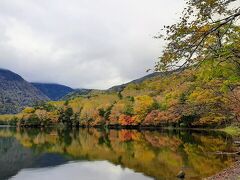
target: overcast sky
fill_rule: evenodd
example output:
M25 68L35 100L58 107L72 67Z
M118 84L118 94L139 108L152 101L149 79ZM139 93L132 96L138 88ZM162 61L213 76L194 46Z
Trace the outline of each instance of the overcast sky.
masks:
M184 7L184 0L74 0L0 0L0 67L9 69L19 74L28 81L35 82L52 82L64 84L76 88L99 88L103 89L135 79L140 77L146 75L146 69L152 68L163 47L163 42L152 38L157 34L164 25L169 25L177 21L180 14Z

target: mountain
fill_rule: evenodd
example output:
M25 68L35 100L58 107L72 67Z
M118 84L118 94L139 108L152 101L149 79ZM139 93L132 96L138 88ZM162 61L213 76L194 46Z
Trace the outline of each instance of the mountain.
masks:
M87 95L93 91L95 90L92 89L77 89L67 94L60 99L63 100L67 100L75 98L80 96L84 96Z
M16 113L20 111L26 106L30 106L39 101L45 101L50 99L46 96L40 91L28 82L24 80L21 76L9 70L4 69L0 69L0 114Z
M77 97L90 96L94 94L103 93L120 92L124 90L124 88L131 84L139 84L145 81L146 80L156 77L157 78L159 78L170 75L181 70L172 70L174 71L164 72L156 72L152 73L140 78L136 79L124 84L114 86L106 90L88 89L77 89L67 94L60 99L63 100L68 100L73 99Z
M67 86L58 84L44 83L32 83L33 87L34 86L48 97L52 100L57 101L55 100L59 100L66 95L74 91L75 90Z
M126 87L130 84L139 84L143 82L148 79L150 79L154 77L159 77L159 78L170 75L171 74L178 71L171 71L167 72L156 72L152 73L140 78L136 79L124 84L114 86L106 90L88 89L77 89L67 94L60 99L63 100L68 100L73 99L77 97L84 96L91 96L93 94L102 93L107 92L105 93L112 92L119 92L123 91L125 87Z
M17 117L38 117L38 122L30 118L17 124L20 126L39 126L46 122L46 115L50 125L60 122L64 123L68 126L108 126L112 127L127 126L148 126L195 127L221 127L227 125L240 119L239 103L240 95L239 68L237 64L228 63L219 65L216 70L212 69L212 61L210 60L197 68L193 66L183 70L161 73L155 73L133 81L132 83L113 88L109 90L81 90L75 91L67 95L67 102L57 101L49 103L50 106L38 106L40 111L23 112ZM11 116L0 116L2 124L11 124L16 121L6 121L6 119L11 119ZM113 91L119 89L122 91Z
M114 91L119 92L123 90L126 86L133 83L137 84L141 83L146 80L154 77L162 77L167 76L175 72L180 71L178 70L172 70L174 71L164 72L156 72L152 73L140 78L134 80L124 84L120 85L114 86L108 89L108 91Z

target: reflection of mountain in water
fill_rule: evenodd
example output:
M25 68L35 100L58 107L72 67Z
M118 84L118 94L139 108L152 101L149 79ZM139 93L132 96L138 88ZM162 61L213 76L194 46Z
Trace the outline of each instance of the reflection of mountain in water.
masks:
M1 154L0 159L0 163L5 165L1 169L1 175L5 173L3 177L9 177L15 174L20 170L24 168L34 168L54 166L60 164L64 164L69 160L106 161L124 168L128 168L132 170L157 179L174 179L179 171L184 168L186 175L186 179L200 179L214 174L229 166L235 161L234 157L225 155L220 155L213 153L219 151L225 151L230 152L235 150L232 144L232 138L220 133L181 131L164 131L160 132L156 131L120 130L101 130L95 129L65 130L42 130L32 129L15 131L4 129L0 130L0 148Z
M12 137L5 137L0 139L0 178L1 180L6 179L15 175L22 169L27 168L45 167L52 166L65 163L67 161L62 156L58 155L51 154L51 155L47 154L39 155L34 155L33 151L31 149L25 148L14 138Z

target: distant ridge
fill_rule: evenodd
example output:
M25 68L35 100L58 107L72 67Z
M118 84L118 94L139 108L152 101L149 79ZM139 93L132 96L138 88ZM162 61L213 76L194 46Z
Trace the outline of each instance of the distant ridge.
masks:
M115 91L119 92L123 90L125 87L131 83L135 83L137 84L142 82L147 79L155 77L161 77L169 75L176 72L181 71L179 70L172 70L174 71L162 72L156 72L152 73L140 78L134 80L124 84L120 85L114 86L108 89L108 91Z
M129 82L121 85L117 85L110 88L106 90L88 89L77 89L64 96L61 100L68 100L73 99L80 96L88 96L94 93L99 92L120 92L128 85L132 83L138 84L148 79L150 79L156 77L162 77L170 75L178 72L182 70L172 70L174 71L162 72L155 72Z
M70 87L64 85L52 83L30 83L38 89L48 97L52 100L56 101L59 100L66 95L74 91L75 90Z
M24 107L32 105L38 101L46 101L51 100L55 101L62 100L67 100L72 99L79 96L90 96L88 95L99 91L104 92L118 92L122 91L125 87L131 83L135 83L137 84L142 82L147 79L155 77L161 77L169 75L177 71L161 72L155 72L147 75L143 77L121 85L114 86L106 90L86 89L74 89L65 85L58 84L54 83L38 83L36 82L30 83L26 81L19 75L9 70L0 68L0 114L12 113L16 113L22 110Z
M78 97L79 96L83 96L87 95L93 91L95 90L91 89L77 89L69 93L60 99L63 100L67 100Z

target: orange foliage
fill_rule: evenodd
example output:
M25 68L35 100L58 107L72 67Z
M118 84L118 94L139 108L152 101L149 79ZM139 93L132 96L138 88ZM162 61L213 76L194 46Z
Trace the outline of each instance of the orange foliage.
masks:
M124 126L129 125L134 125L134 120L131 116L122 114L119 116L119 124Z
M168 123L175 122L179 121L181 117L180 113L177 112L177 109L173 108L168 109L170 110L164 111L154 110L149 113L146 117L143 123L143 125L159 125L163 123Z

